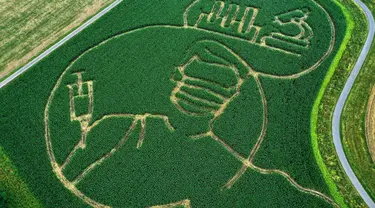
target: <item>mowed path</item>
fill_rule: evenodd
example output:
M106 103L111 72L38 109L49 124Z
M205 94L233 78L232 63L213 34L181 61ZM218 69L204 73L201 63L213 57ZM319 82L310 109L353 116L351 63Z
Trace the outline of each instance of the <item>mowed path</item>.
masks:
M355 65L347 81L336 105L333 116L332 127L333 138L335 146L335 148L342 166L344 170L354 186L365 202L370 208L375 208L375 203L368 194L359 181L351 167L345 155L341 139L340 130L341 115L346 101L357 77L365 61L371 47L373 40L375 32L375 23L374 18L371 12L368 8L362 1L358 0L353 0L358 4L365 14L368 22L369 32L365 44Z

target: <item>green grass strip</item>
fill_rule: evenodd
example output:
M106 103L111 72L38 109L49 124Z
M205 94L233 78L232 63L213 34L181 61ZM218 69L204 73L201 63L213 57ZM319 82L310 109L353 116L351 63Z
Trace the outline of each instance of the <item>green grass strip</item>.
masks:
M37 199L29 189L26 184L19 176L15 167L10 160L6 155L0 146L0 192L5 192L7 199L7 207L12 208L20 208L18 207L27 208L41 208L43 207L39 200Z
M340 193L337 188L327 168L324 163L318 147L317 126L319 107L326 89L335 71L338 66L341 59L350 39L354 28L354 23L352 15L349 12L343 5L336 1L334 1L342 10L346 18L347 26L344 39L329 69L321 87L318 94L317 98L314 103L313 109L311 115L311 130L312 146L315 158L322 173L323 177L327 184L330 192L334 199L340 206L340 207L344 208L348 207L344 201L344 197Z

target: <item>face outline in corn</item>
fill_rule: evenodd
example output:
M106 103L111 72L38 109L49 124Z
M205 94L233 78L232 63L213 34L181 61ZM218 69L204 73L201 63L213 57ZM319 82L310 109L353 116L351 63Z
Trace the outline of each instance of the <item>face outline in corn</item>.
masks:
M126 146L131 135L137 135L136 149L140 151L147 148L148 120L154 120L162 125L165 131L181 133L192 141L211 139L243 166L221 184L221 190L231 189L248 169L265 174L274 173L256 166L252 162L264 139L267 128L267 102L260 78L265 77L277 79L295 79L316 69L331 53L334 41L334 26L330 32L332 37L325 46L319 46L322 52L307 62L303 68L299 68L300 63L305 63L313 48L316 34L313 29L320 23L309 23L309 14L315 11L327 16L326 23L329 27L334 25L324 8L317 4L301 9L293 8L277 13L265 24L257 21L258 16L262 17L262 6L246 5L233 2L202 0L194 0L186 9L183 15L183 26L159 25L138 28L113 37L86 51L70 64L60 77L52 91L45 110L45 121L47 149L54 172L66 188L93 207L104 207L106 203L86 195L78 186L85 177L112 157L121 147ZM158 80L161 84L168 82L168 85L159 97L164 97L163 102L154 102L155 109L133 110L133 106L114 108L119 102L115 96L109 107L103 105L105 98L100 93L111 87L105 83L112 83L114 91L125 88L115 94L119 97L129 95L121 91L137 91L140 81L133 85L128 85L120 80L106 80L99 70L94 70L83 62L97 50L110 49L112 43L128 36L136 38L138 33L150 33L150 37L154 35L153 30L161 30L157 33L174 29L181 37L185 32L197 36L179 48L177 53L182 54L178 60L173 59L166 69L168 76ZM215 132L215 125L237 97L244 93L243 85L248 82L252 82L257 89L252 92L261 105L262 112L258 112L263 118L256 140L247 155L240 153ZM64 171L80 154L90 150L89 137L106 122L115 119L128 119L130 122L120 139L107 151L103 152L76 177L69 179ZM55 99L62 99L59 95L69 97L68 105L63 108L69 113L69 121L80 132L80 136L73 149L67 153L66 157L59 161L53 150L53 137L57 135L50 126L50 122L57 122L53 113L49 113L51 107L54 112ZM276 54L282 54L286 64L296 61L289 71L277 71L275 66L280 64L271 63L264 67L257 64L259 57L271 58ZM275 172L287 178L298 189L324 199L330 203L334 203L330 198L319 192L299 186L286 172ZM184 129L183 123L176 122L178 116L186 117L185 123L204 120L197 125L197 130ZM190 206L190 198L186 197L171 205ZM284 32L283 27L287 27L292 25L296 31L289 34ZM251 55L243 48L251 48L251 51L266 51ZM115 54L100 59L106 60L119 59ZM161 105L170 105L168 110L156 110ZM114 63L129 68L128 62ZM138 94L154 89L145 87ZM79 102L87 102L81 110ZM167 60L169 55L159 54ZM145 99L135 104L141 106ZM139 63L145 61L140 57ZM146 76L139 79L150 79ZM135 55L128 52L129 57ZM280 63L282 69L284 63ZM130 100L138 98L134 96Z

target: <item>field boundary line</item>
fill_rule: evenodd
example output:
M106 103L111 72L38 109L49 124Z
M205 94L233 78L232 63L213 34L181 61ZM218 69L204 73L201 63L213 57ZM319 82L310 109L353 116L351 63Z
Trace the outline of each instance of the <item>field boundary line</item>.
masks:
M347 46L351 38L353 31L354 27L354 23L353 19L351 15L348 11L342 4L337 1L333 1L336 5L340 7L346 19L347 27L345 31L345 35L336 55L333 60L325 77L313 106L311 114L311 124L310 126L311 130L310 135L311 133L312 146L315 158L322 173L323 177L327 184L330 192L333 197L340 206L341 207L347 207L344 201L343 196L339 192L335 183L332 178L326 165L324 164L323 159L318 146L317 123L319 110L322 99L327 87L333 76Z
M9 83L22 74L27 70L32 67L51 53L78 34L97 20L103 16L123 1L124 0L117 0L111 4L88 20L72 32L65 36L65 37L49 48L42 53L24 66L12 74L2 81L0 83L0 89L7 85Z

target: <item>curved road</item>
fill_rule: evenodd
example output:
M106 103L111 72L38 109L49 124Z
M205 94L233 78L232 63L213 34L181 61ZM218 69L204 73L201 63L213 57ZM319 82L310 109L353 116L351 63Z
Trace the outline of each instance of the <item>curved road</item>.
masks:
M375 208L375 204L374 202L365 190L354 173L345 155L341 141L340 132L340 126L341 116L343 109L345 103L353 86L353 85L366 58L370 49L374 37L375 29L375 24L373 16L371 12L364 3L359 0L353 0L358 4L365 14L367 19L368 23L369 32L364 46L356 63L347 81L336 105L333 116L332 127L333 136L335 148L342 166L352 183L363 199L370 208Z
M359 0L354 0L362 9L366 15L369 25L369 33L365 44L349 78L344 88L336 105L334 113L332 125L334 142L337 154L344 169L349 178L361 196L369 207L375 208L375 203L370 197L364 189L355 175L349 164L344 152L340 136L340 124L341 114L343 110L344 105L348 97L349 93L360 70L367 56L371 46L374 37L375 29L375 24L374 19L370 10L366 7L364 3ZM33 66L56 49L62 45L83 30L108 12L123 1L121 0L116 0L116 1L97 14L75 30L38 56L26 65L18 70L0 83L0 89L6 85L27 70Z

